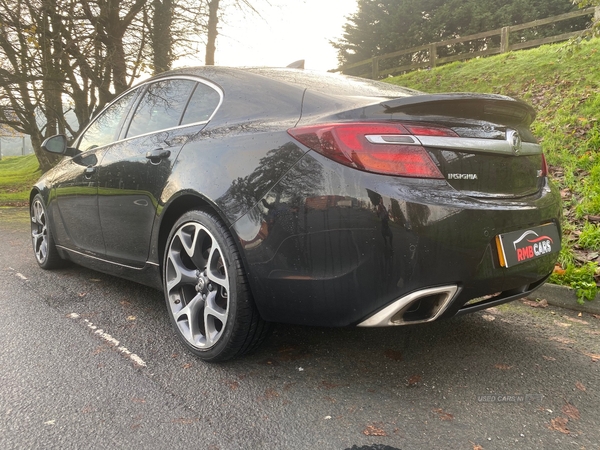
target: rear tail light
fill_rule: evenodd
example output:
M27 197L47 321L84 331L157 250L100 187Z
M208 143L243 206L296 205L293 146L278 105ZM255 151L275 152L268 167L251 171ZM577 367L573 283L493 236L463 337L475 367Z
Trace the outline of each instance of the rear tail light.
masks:
M453 131L445 128L422 125L387 123L338 123L313 125L289 129L288 133L301 143L324 156L347 166L366 171L382 174L422 178L443 178L442 174L425 149L413 135L448 136L457 136Z
M456 137L458 137L458 134L452 130L447 128L427 125L421 124L404 124L405 128L413 135L428 136Z

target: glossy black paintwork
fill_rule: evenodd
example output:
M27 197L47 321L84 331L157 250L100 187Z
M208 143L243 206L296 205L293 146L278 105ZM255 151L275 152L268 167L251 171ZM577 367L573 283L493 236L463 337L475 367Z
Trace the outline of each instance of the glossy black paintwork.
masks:
M478 174L478 179L451 179L447 181L454 189L467 192L472 196L478 197L515 198L531 195L537 192L542 188L545 180L537 174L542 166L542 155L504 155L445 150L432 148L428 148L429 153L433 157L443 175L451 173L466 174Z
M53 189L48 200L48 213L52 219L54 237L56 241L66 246L91 255L99 256L104 255L105 251L98 209L98 194L97 173L94 169L101 158L104 151L103 149L96 149L70 158L65 158L50 172L45 177L51 177Z
M457 98L450 94L445 94L448 98L445 103L451 107L438 108L435 102L429 102L432 96L412 91L412 97L403 97L398 100L403 107L392 108L386 107L386 99L369 97L341 97L331 92L314 91L309 90L305 93L302 118L299 125L322 122L375 120L380 121L420 122L437 124L453 129L459 136L504 139L505 131L508 125L518 130L524 142L537 142L529 127L529 123L535 117L535 113L528 106L525 114L519 114L504 124L501 120L504 115L487 112L482 108L472 109L475 94L466 100L461 100L462 96ZM525 104L515 101L509 101L503 96L486 96L482 97L493 104L500 103L504 109L514 104L520 109ZM415 98L425 100L425 105L419 108ZM468 109L468 114L459 114Z
M172 169L183 146L191 136L198 133L204 125L197 125L129 139L108 149L98 167L98 176L101 181L99 186L98 207L106 254L108 259L136 267L143 267L148 258L154 221L160 205L160 198L169 180ZM148 158L146 153L155 151L157 155L167 150L166 157Z
M486 120L512 126L521 125L527 127L535 120L536 112L530 105L506 96L486 94L462 93L453 93L449 94L431 94L387 101L381 104L388 112L406 112L413 115L430 115L432 111L441 116L459 117L465 119L471 119Z
M274 189L267 198L267 204L258 204L253 211L235 224L234 228L243 242L261 303L265 303L261 311L266 319L326 325L344 325L358 322L376 308L383 306L406 293L428 286L458 284L464 289L459 301L535 283L552 271L556 256L551 255L528 265L508 269L500 268L493 238L502 231L554 220L558 207L556 190L545 191L526 199L501 205L471 198L448 187L444 181L396 179L360 172L340 166L320 156L308 153L277 187L295 185L296 189ZM293 195L301 189L305 190L302 195Z
M165 240L175 220L189 208L208 208L217 213L235 236L257 306L266 320L317 325L354 325L397 298L418 289L455 283L463 290L446 315L454 314L471 297L529 287L550 274L557 255L551 255L508 269L499 268L494 241L495 235L553 221L558 224L560 205L558 191L542 177L533 193L517 199L483 199L451 186L446 180L422 180L371 174L342 166L312 151L292 139L286 130L300 124L355 120L421 120L425 117L380 104L387 100L419 94L409 90L384 86L376 98L377 84L361 80L361 87L331 75L314 76L291 70L283 71L201 68L176 71L158 78L183 76L205 78L223 92L223 102L209 122L124 140L66 159L39 181L32 193L42 192L61 254L77 263L161 288L160 272ZM465 119L440 115L440 122L455 127L463 135L503 135L504 125L472 117ZM146 158L148 152L169 150L164 158ZM362 97L353 90L364 89Z

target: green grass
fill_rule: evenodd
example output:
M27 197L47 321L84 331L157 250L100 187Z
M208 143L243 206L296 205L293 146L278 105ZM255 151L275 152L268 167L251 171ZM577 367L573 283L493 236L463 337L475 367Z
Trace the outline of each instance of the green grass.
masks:
M598 257L596 252L600 250L600 232L595 222L600 222L600 94L600 39L594 39L566 52L566 44L547 45L539 48L449 64L434 69L412 72L386 81L426 92L480 92L501 94L519 98L533 105L539 114L531 127L544 148L553 179L560 186L564 208L564 233L563 248L559 260L563 269L554 274L552 280L558 283L582 286L580 298L589 298L596 288L594 277L598 278Z
M33 155L17 157L4 157L0 162L0 206L23 206L27 204L29 199L29 193L32 186L41 175L37 158Z
M581 233L579 236L579 241L580 245L584 248L588 248L595 251L600 251L600 228L598 225L590 223L586 223L581 231Z

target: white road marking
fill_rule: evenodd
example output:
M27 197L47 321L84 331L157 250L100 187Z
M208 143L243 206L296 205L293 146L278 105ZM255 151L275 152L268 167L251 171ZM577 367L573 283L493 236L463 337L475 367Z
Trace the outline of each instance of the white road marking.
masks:
M26 277L20 273L16 273L16 276L23 280L27 280L27 277Z
M89 329L93 331L94 334L99 336L101 339L115 347L117 351L127 358L134 362L135 365L142 367L147 367L147 364L137 355L129 350L124 346L120 345L120 341L116 339L108 333L103 330L99 328L90 321L88 319L84 319L83 321ZM66 316L73 319L79 319L80 315L76 313L72 313Z

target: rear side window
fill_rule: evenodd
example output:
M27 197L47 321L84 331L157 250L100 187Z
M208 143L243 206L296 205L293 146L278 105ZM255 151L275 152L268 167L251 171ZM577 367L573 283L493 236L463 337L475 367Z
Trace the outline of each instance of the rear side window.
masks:
M183 113L196 83L190 80L175 79L162 81L150 84L144 96L140 102L132 119L126 137L132 137L164 129L175 127L179 125Z
M187 107L182 121L182 125L208 121L218 106L220 101L220 95L216 90L209 86L202 83L198 83Z

